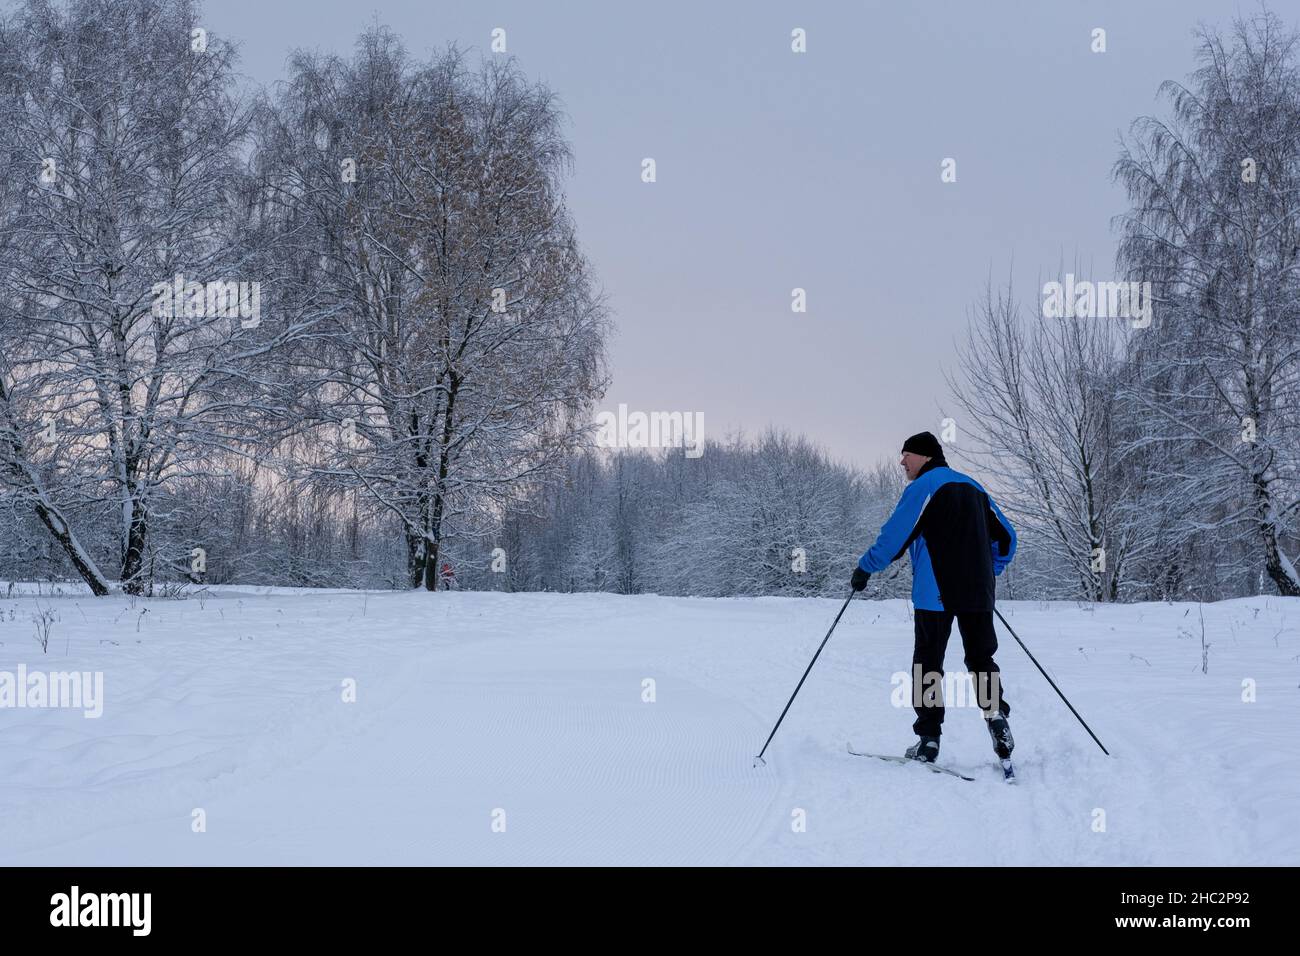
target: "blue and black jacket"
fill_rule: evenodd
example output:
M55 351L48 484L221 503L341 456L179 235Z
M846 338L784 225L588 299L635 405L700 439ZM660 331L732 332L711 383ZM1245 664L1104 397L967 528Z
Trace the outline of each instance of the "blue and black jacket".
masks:
M912 601L916 609L953 612L990 611L994 608L994 579L1011 561L1016 549L1016 531L977 481L948 467L943 458L934 458L923 467L915 480L911 482L871 548L860 557L859 566L870 574L879 572L909 551L913 569Z

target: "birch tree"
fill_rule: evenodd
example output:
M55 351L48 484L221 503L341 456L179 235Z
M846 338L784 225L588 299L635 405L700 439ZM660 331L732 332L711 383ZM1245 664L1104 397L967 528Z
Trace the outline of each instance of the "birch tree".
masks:
M1133 550L1142 546L1142 539L1122 517L1126 490L1114 443L1117 416L1116 383L1120 361L1120 332L1110 320L1084 317L1025 315L1009 281L1005 288L987 287L971 320L957 373L947 377L960 413L962 449L979 464L980 477L1020 529L1031 550L1036 547L1055 559L1026 572L1048 593L1097 601L1118 600Z
M1168 509L1187 536L1209 537L1220 569L1239 593L1250 587L1255 569L1260 568L1281 595L1300 595L1295 524L1300 507L1300 273L1300 194L1300 80L1296 68L1296 38L1275 15L1265 12L1235 22L1227 39L1212 31L1200 33L1199 67L1188 84L1167 81L1161 88L1173 108L1170 118L1144 117L1135 122L1114 171L1130 197L1131 209L1117 220L1124 232L1118 262L1132 279L1152 282L1158 307L1152 328L1134 338L1131 359L1137 375L1125 398L1143 410L1148 424L1133 447L1162 449L1147 459L1154 479L1148 506Z
M532 483L553 479L585 436L591 404L603 388L604 310L564 205L561 180L569 159L551 93L527 83L511 64L487 64L471 72L454 49L417 68L387 30L364 34L352 61L300 55L267 127L263 167L288 224L298 230L304 285L331 329L327 343L297 358L298 374L309 386L303 397L304 420L320 428L326 453L308 466L313 477L343 487L363 487L375 505L396 516L405 532L410 583L436 589L440 546L452 520L473 528Z
M10 260L3 272L8 311L6 350L11 374L23 376L70 439L66 472L76 478L78 494L117 512L120 577L125 590L139 594L149 589L151 505L160 486L208 468L214 455L230 452L258 415L246 367L277 338L260 324L252 284L256 245L240 227L244 185L239 152L246 140L250 111L232 95L234 51L227 43L203 30L196 6L181 0L78 0L61 8L43 0L29 0L0 30L0 57L7 94L0 105L0 137L23 189L7 194L3 220ZM233 308L227 283L244 282ZM74 560L88 581L96 575Z

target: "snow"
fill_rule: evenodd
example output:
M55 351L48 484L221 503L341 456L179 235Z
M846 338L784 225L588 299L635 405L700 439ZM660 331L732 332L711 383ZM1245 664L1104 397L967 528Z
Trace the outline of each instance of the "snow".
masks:
M1300 793L1300 599L1254 598L1204 605L1209 674L1203 674L1198 605L1003 602L1003 613L1113 754L1106 758L999 624L1005 695L1011 704L1018 784L1005 784L976 710L948 711L940 762L978 779L972 782L846 754L845 745L898 754L912 741L910 708L893 707L891 675L910 666L911 624L906 602L856 600L849 608L757 770L751 764L841 602L794 598L700 599L610 595L317 591L282 588L214 588L186 600L93 598L80 589L0 585L0 669L104 672L103 716L90 720L74 709L0 708L0 865L323 864L832 864L1297 865L1300 840L1294 817ZM41 654L32 617L53 610L48 654ZM960 667L960 638L953 634L947 665ZM356 680L356 702L345 702L342 681ZM1254 703L1242 700L1245 679L1256 681ZM191 829L196 807L205 813L206 831ZM646 678L654 679L654 702L642 701Z

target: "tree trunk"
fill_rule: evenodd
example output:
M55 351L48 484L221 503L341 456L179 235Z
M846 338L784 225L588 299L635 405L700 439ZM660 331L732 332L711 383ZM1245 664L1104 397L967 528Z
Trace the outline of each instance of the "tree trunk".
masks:
M408 581L411 588L418 588L423 581L425 570L425 552L423 536L414 532L408 527L405 533L408 553Z
M1285 556L1278 541L1273 505L1267 481L1263 475L1256 474L1253 479L1253 484L1265 556L1265 570L1282 596L1300 596L1300 582L1297 578L1296 569Z
M453 372L449 377L446 406L443 410L438 473L436 489L432 497L432 513L428 522L429 538L428 548L430 559L425 571L425 588L436 592L438 584L438 559L440 548L441 526L444 515L444 491L450 468L450 450L454 420L454 410L460 381L460 377Z
M59 509L46 495L39 473L26 458L24 445L11 421L6 421L6 428L10 459L6 465L21 493L33 499L36 514L63 550L94 595L105 596L110 590L107 579L83 547ZM9 403L9 397L3 378L0 378L0 403Z
M429 557L425 570L425 579L424 583L427 590L436 591L438 587L438 564L440 548L441 524L443 517L443 496L440 491L434 495L432 512L429 524L429 540L426 547Z
M148 593L150 582L144 571L144 560L147 536L147 510L144 502L132 499L132 511L129 525L121 575L123 590L131 595L144 595Z
M69 526L56 509L38 500L35 505L36 513L49 532L60 545L85 583L89 586L95 596L106 596L110 590L107 581L92 559L84 550Z

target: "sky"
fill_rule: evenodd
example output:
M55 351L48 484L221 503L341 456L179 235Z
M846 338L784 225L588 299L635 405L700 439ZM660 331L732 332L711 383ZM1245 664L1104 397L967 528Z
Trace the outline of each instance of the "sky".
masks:
M211 30L242 44L241 71L259 85L277 82L294 47L348 54L358 33L377 20L393 29L418 58L451 43L492 57L492 30L505 30L506 54L560 97L576 162L566 190L581 240L607 298L616 330L609 344L611 384L600 408L702 414L707 439L776 427L807 435L843 461L864 466L895 457L904 437L954 415L958 445L964 424L949 400L943 372L953 367L972 304L987 282L1015 275L1015 289L1031 304L1062 264L1083 263L1095 280L1113 278L1116 235L1110 220L1125 210L1123 191L1110 179L1121 135L1137 116L1168 111L1156 94L1162 80L1183 79L1193 69L1197 23L1227 28L1235 15L1257 12L1255 4L1179 0L1063 2L789 3L481 1L217 0L203 6ZM806 53L791 51L791 31L806 32ZM642 160L655 159L656 182L642 182ZM795 288L805 289L807 312L791 311ZM955 159L956 181L942 182L941 163ZM1106 52L1091 50L1096 28L1105 29ZM1294 8L1272 7L1294 23Z

